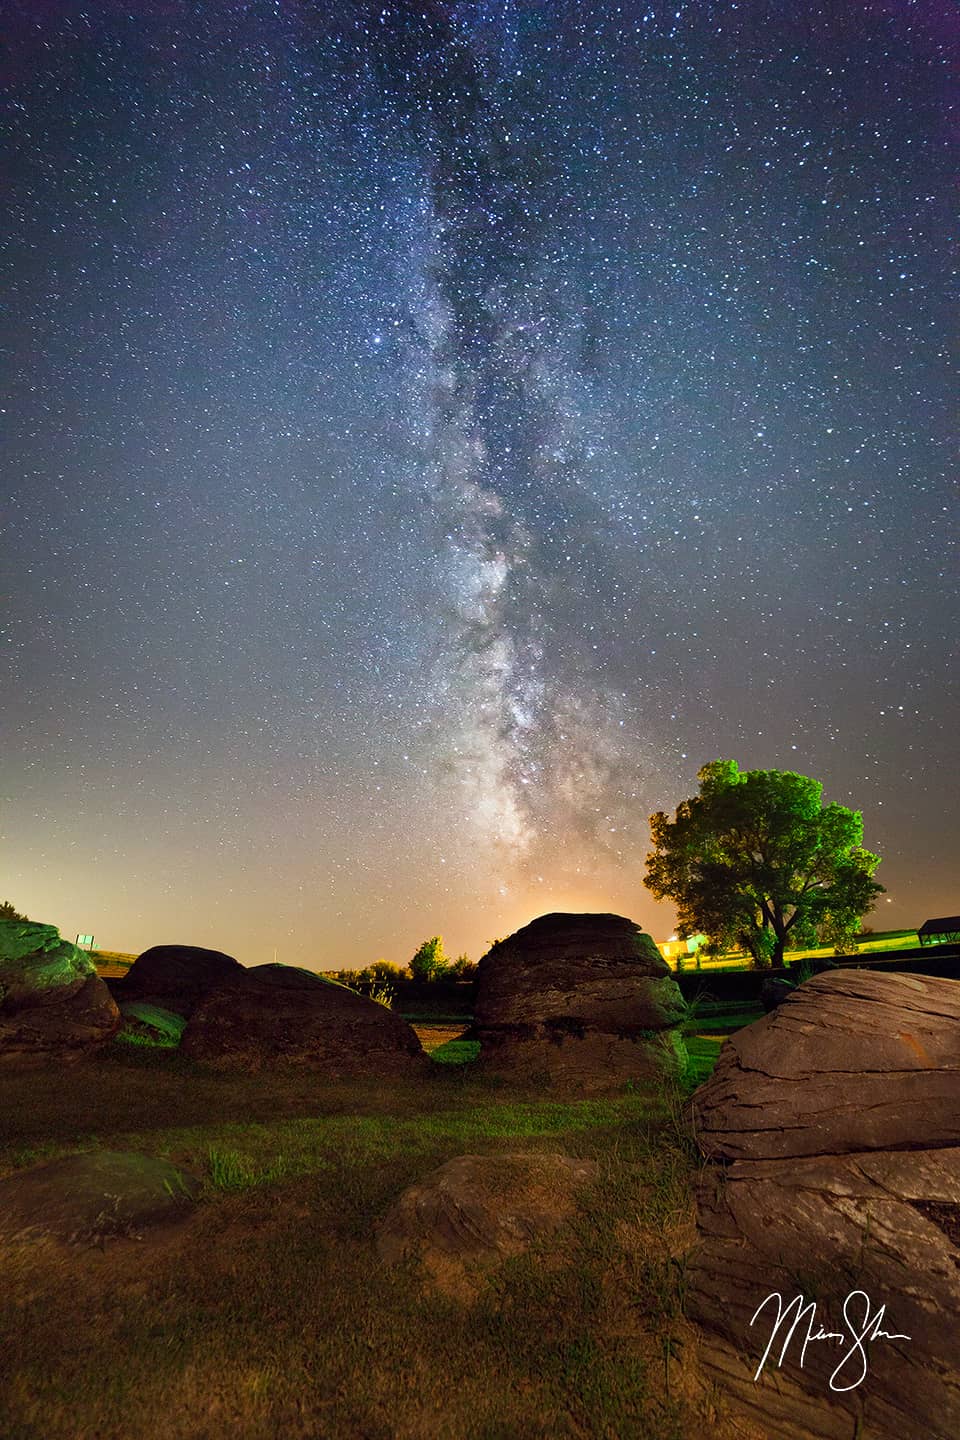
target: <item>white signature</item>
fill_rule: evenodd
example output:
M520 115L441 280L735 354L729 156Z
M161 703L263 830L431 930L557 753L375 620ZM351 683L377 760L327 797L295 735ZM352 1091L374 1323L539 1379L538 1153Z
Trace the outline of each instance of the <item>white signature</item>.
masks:
M888 1332L882 1328L886 1306L882 1305L874 1312L868 1295L863 1290L856 1290L847 1295L843 1305L843 1319L847 1331L827 1331L816 1322L816 1301L807 1301L799 1294L786 1306L781 1293L774 1292L767 1296L754 1313L750 1323L754 1324L769 1302L776 1302L776 1319L754 1380L758 1380L781 1331L785 1330L777 1367L782 1366L789 1346L798 1328L805 1322L806 1330L800 1332L801 1344L799 1362L802 1369L808 1343L815 1341L831 1340L843 1344L853 1342L829 1377L830 1390L841 1392L852 1390L862 1383L867 1373L866 1344L878 1340L911 1340L911 1336ZM839 1383L842 1374L848 1383Z

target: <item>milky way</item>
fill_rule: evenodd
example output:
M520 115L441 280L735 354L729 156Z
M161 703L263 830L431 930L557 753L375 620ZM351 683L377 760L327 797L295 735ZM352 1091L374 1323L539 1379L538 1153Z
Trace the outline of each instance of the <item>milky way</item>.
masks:
M620 808L617 796L606 793L608 774L594 775L606 724L622 710L550 597L563 556L565 522L574 535L594 521L577 492L589 495L588 420L577 400L582 360L582 307L564 295L577 275L565 227L553 219L558 206L576 207L562 189L563 174L538 143L550 124L517 62L517 11L500 6L493 54L479 14L433 13L417 22L403 9L372 43L424 169L419 231L412 249L409 315L416 387L410 401L422 429L413 482L422 484L441 531L436 576L439 618L446 624L431 694L439 710L440 753L463 790L460 806L481 855L508 879L512 865L564 847L571 818ZM595 689L589 731L583 727L583 690ZM587 833L612 830L608 812ZM555 630L552 655L547 653L547 623ZM417 43L400 49L396 29Z
M948 73L958 29L944 3L590 5L530 0L464 4L146 3L15 5L5 72L14 193L4 286L12 302L4 371L7 466L4 564L8 646L4 891L23 909L124 950L171 938L320 966L404 958L429 933L472 952L548 907L615 909L667 934L673 917L641 889L648 814L694 792L698 766L718 756L817 775L829 797L864 809L866 844L884 856L882 924L908 925L953 907L955 565L950 565L949 187L955 164Z

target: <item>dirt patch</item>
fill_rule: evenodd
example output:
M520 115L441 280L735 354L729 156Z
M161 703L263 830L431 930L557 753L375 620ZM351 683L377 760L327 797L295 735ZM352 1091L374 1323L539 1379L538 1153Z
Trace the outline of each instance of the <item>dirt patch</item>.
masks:
M459 1039L465 1034L468 1028L467 1023L449 1024L426 1023L422 1024L413 1023L413 1028L425 1052L430 1053L447 1042Z

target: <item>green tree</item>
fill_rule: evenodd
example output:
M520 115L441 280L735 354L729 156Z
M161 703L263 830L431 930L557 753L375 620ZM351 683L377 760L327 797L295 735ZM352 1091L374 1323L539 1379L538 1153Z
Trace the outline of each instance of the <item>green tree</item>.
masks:
M735 761L717 760L699 770L700 794L679 804L673 821L660 811L649 819L654 849L647 858L645 884L657 898L674 900L678 914L677 934L685 937L702 930L712 950L738 944L747 950L756 966L781 965L786 944L799 946L856 935L861 918L884 888L871 878L880 858L862 848L862 815L839 804L822 805L822 783L790 771L740 771Z
M12 902L5 900L0 903L0 920L5 920L27 922L29 917L17 911Z
M436 936L423 942L411 960L409 966L410 974L414 980L428 980L436 978L447 970L449 962L445 953L442 938Z
M455 958L448 967L448 973L457 979L471 979L475 976L477 969L477 964L469 959L468 955L464 952Z

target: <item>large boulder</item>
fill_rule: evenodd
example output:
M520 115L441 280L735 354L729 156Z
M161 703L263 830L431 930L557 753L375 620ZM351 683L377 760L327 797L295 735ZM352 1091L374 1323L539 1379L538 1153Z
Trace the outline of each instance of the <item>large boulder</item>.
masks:
M485 1277L507 1258L522 1253L534 1243L555 1233L576 1211L578 1192L597 1175L596 1163L555 1154L524 1153L518 1154L464 1155L448 1161L403 1192L379 1225L376 1242L378 1253L387 1264L413 1259L422 1269L425 1279L442 1291L461 1299L473 1299Z
M631 920L611 914L545 914L494 947L480 960L475 1018L482 1065L491 1072L528 1080L545 1078L558 1087L589 1093L619 1088L626 1082L679 1074L686 1059L678 1028L686 1012L681 992L653 941Z
M730 1389L750 1415L764 1420L779 1440L849 1440L862 1413L864 1440L899 1440L912 1434L954 1440L960 1428L960 1149L885 1151L773 1161L739 1161L725 1167L706 1165L697 1188L698 1227L702 1244L687 1268L687 1314L710 1333L701 1353L709 1371ZM802 1319L779 1365L792 1320L781 1327L758 1381L753 1379L776 1327L778 1302L771 1299L754 1322L758 1307L771 1295L781 1295L784 1310L799 1296L815 1303L813 1331L838 1332L844 1342L812 1343L801 1353L809 1323ZM866 1375L852 1336L866 1329L867 1308L885 1332L910 1339L872 1339Z
M707 1331L703 1356L709 1371L739 1402L745 1416L762 1419L779 1440L846 1440L860 1423L863 1440L897 1440L916 1433L944 1440L960 1434L960 986L954 981L844 970L810 979L770 1015L727 1040L714 1075L692 1098L689 1111L707 1161L696 1189L699 1245L687 1266L688 1314ZM870 1329L867 1365L854 1340ZM797 1320L800 1304L815 1304ZM777 1329L779 1307L788 1316Z
M153 946L140 955L123 978L112 983L114 992L121 1001L146 1001L188 1019L201 999L215 990L235 982L242 977L244 970L237 960L221 952L198 947L181 945Z
M74 1060L102 1045L115 1034L121 1021L118 1009L88 954L61 938L56 926L4 919L0 923L0 1064L19 1064L48 1059Z
M326 980L312 972L279 965L265 965L246 970L232 985L208 996L197 1006L182 1035L182 1052L212 1067L253 1071L287 1068L312 1070L334 1079L342 1076L416 1073L427 1067L426 1057L412 1027L398 1014L344 986Z
M960 985L957 981L844 969L816 976L792 992L772 1014L735 1033L724 1045L711 1078L697 1092L690 1103L699 1144L710 1158L755 1159L960 1143Z
M138 1236L146 1227L182 1219L190 1211L200 1189L200 1180L166 1161L137 1153L105 1150L74 1154L19 1171L0 1181L0 1233L6 1239L49 1235L69 1242L88 1241L120 1236Z

